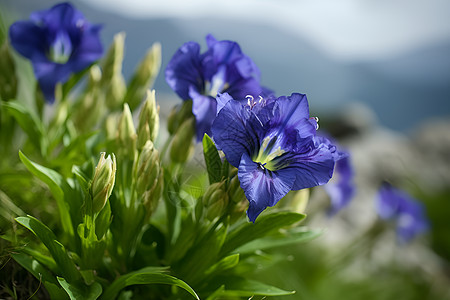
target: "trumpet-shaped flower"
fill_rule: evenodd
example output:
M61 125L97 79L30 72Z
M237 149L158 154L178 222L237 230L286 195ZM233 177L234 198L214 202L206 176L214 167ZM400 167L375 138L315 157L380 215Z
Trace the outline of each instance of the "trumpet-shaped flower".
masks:
M66 82L71 73L81 71L100 58L103 52L103 48L99 36L100 26L91 24L85 20L84 16L69 3L62 3L56 5L49 9L32 13L29 21L19 21L12 24L9 30L9 34L12 46L22 55L31 60L37 80L47 101L51 103L54 101L54 93L55 87L58 82Z
M343 208L348 205L354 195L355 191L355 186L352 181L353 179L353 169L351 164L349 155L346 153L342 153L343 157L336 162L335 169L335 174L338 175L336 182L331 182L323 186L330 197L331 202L331 206L327 213L331 216L334 215Z
M245 101L236 101L226 94L218 96L218 113L212 126L212 134L217 145L224 153L229 163L238 168L238 177L242 188L249 202L248 217L253 222L266 207L273 206L291 190L298 190L326 184L332 176L335 163L342 156L328 139L316 135L317 122L315 118L310 118L306 95L295 93L290 96L255 100L252 96Z
M382 219L390 219L396 221L397 231L397 235L401 243L408 242L421 233L425 232L429 227L429 223L425 213L425 209L422 203L419 202L407 194L400 190L396 189L389 184L385 183L380 189L377 197L376 206L378 214Z
M195 42L188 42L178 49L168 64L165 73L166 80L169 85L183 100L187 100L191 99L193 103L192 111L196 118L196 128L197 140L202 140L204 133L211 134L211 126L214 119L217 106L216 97L218 93L227 93L237 99L242 99L247 95L251 95L255 97L266 91L260 85L259 80L260 74L259 70L252 60L242 52L240 46L235 42L226 40L218 41L211 35L207 35L206 40L208 49L205 53L200 53L200 45Z

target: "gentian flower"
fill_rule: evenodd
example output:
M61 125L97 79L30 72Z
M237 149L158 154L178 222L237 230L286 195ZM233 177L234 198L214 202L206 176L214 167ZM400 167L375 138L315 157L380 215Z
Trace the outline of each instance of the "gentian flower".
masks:
M205 53L200 53L200 45L195 42L188 42L181 46L169 62L165 71L166 80L170 87L184 100L193 100L193 106L192 111L196 119L196 130L197 140L200 141L203 137L204 133L211 135L211 126L214 119L217 106L216 97L218 93L227 93L237 99L243 99L247 94L256 97L263 92L269 92L260 86L260 71L251 59L242 52L240 46L235 42L226 40L218 41L211 35L207 35L206 40L208 49Z
M259 214L267 207L273 206L291 190L298 190L326 184L332 176L335 163L341 156L334 145L327 139L316 135L317 122L315 118L310 118L306 95L295 93L290 96L283 96L278 98L270 97L264 100L261 96L258 101L250 96L244 101L235 100L228 94L218 95L218 113L212 125L212 132L214 140L219 148L223 151L230 164L238 168L238 177L249 203L247 214L250 220L254 222Z
M84 16L69 3L62 3L56 5L49 9L32 13L30 17L30 21L19 21L12 24L9 30L9 34L12 46L22 55L31 60L35 74L47 102L53 103L55 86L59 82L63 83L67 81L71 73L81 71L100 58L103 52L103 48L99 36L100 26L91 24L85 20Z
M327 192L330 197L331 203L330 209L328 211L328 215L330 216L334 215L343 208L348 205L354 195L355 191L355 186L352 181L354 174L350 159L349 153L341 152L342 158L337 161L335 165L335 175L337 175L336 182L330 182L324 186L325 191Z
M396 221L397 231L397 235L401 243L409 242L417 235L426 231L429 227L429 223L425 213L424 205L402 191L394 188L389 184L385 183L380 189L377 197L376 206L378 214L382 219L390 219Z

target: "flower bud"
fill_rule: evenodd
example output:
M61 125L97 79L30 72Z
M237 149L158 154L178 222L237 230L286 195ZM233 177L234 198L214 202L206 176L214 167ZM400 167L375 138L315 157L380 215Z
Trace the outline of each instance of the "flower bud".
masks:
M210 185L203 196L202 199L203 204L206 209L206 218L211 221L220 216L224 213L229 201L227 192L224 190L225 186L225 182L218 182Z
M230 181L229 190L229 194L230 200L234 203L238 203L243 200L246 200L245 194L243 189L240 187L240 183L237 175L236 174Z
M135 175L136 177L136 191L138 195L142 197L144 206L147 208L147 214L151 214L155 209L161 194L163 181L162 175L162 169L160 165L159 153L154 147L152 141L148 140L143 147L140 154Z
M151 88L156 77L158 75L161 64L161 46L159 43L155 43L148 51L143 59L138 66L131 80L127 91L126 100L129 104L132 109L136 108L140 104L142 100L146 95L147 89Z
M98 213L105 205L112 192L114 185L115 181L116 167L116 159L114 154L112 154L112 159L110 155L105 159L105 153L102 151L100 159L96 167L94 177L92 181L91 187L92 205L92 209L93 213Z
M195 120L193 117L184 121L178 129L172 141L170 152L170 157L173 162L179 163L183 163L187 161L194 152L194 146L192 143L193 138L195 134Z
M102 84L103 86L107 86L117 74L122 74L122 65L124 53L124 48L125 32L120 32L114 36L114 40L109 49L102 62L102 71L103 69Z
M138 140L137 145L140 150L148 140L155 141L157 137L159 129L159 106L156 105L155 98L155 90L147 90L147 96L139 116L138 135Z
M174 106L169 115L167 119L168 129L169 132L172 136L176 132L181 124L188 118L193 116L192 109L192 101L184 101L183 103L178 105Z
M119 148L121 156L126 157L130 159L134 159L136 150L136 144L137 136L133 121L132 115L127 103L125 102L123 112L119 120L118 137Z
M119 108L122 104L124 100L124 96L126 91L126 84L122 74L118 73L113 76L109 82L105 83L105 99L106 104L111 110L115 110Z
M100 87L100 83L102 74L100 69L98 65L93 65L89 70L89 74L87 86L85 93L83 94L78 102L78 104L73 112L73 118L75 126L82 132L92 129L97 123L100 118L104 109L104 96L101 92ZM57 89L55 94L58 94Z

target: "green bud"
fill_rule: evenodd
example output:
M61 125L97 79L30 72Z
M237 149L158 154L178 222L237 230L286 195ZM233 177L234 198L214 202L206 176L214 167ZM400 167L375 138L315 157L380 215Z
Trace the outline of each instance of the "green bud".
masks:
M115 183L116 165L116 159L114 154L112 154L112 159L110 155L105 159L105 153L102 151L100 159L96 167L94 177L92 181L91 187L92 205L92 209L93 213L98 213L105 205L112 192Z
M106 104L111 110L115 110L119 108L123 103L126 90L126 84L122 74L118 73L113 76L109 82L105 83L105 96Z
M155 98L155 90L147 90L147 96L139 116L138 135L138 140L137 145L140 150L148 140L155 141L158 135L159 127L159 106L156 105Z
M106 137L107 140L110 141L114 140L115 143L118 137L118 130L117 130L119 122L121 118L122 113L118 112L113 112L115 113L109 113L106 118L105 121L104 126Z
M229 201L227 192L225 190L225 182L217 182L219 183L214 183L209 186L202 198L203 205L206 209L206 218L211 221L220 216L224 213Z
M193 138L195 134L195 120L193 117L184 121L178 129L174 136L171 144L170 153L170 157L173 162L180 163L185 163L192 155L194 151L194 146L192 142Z
M82 132L92 129L98 122L104 110L104 95L100 92L101 71L98 65L93 65L89 70L89 74L87 86L85 93L81 97L78 102L76 107L74 109L73 116L73 120L76 127L78 129Z
M230 181L229 188L229 194L230 200L234 203L238 203L241 201L246 199L245 194L243 190L240 186L240 183L237 175L233 177L232 177Z
M0 48L0 99L6 101L15 98L17 91L17 84L18 84L15 72L15 65L10 50L6 42Z
M191 117L193 117L192 108L192 101L188 100L190 101L183 101L183 103L175 106L174 107L169 114L168 119L167 117L168 130L171 135L175 134L175 133L182 123L187 119Z
M154 147L152 141L148 140L143 147L137 164L135 176L136 176L136 191L138 195L142 197L144 206L147 208L147 214L151 214L155 209L161 195L163 180L162 175L163 177L158 151Z
M291 210L300 213L304 213L306 209L307 205L309 201L310 190L308 189L304 189L296 191L292 191L284 198L288 198L285 201L283 198L280 204L284 207L288 207L290 211Z
M127 92L126 96L126 100L129 104L132 109L138 107L142 100L146 96L147 90L151 88L155 79L158 75L161 64L161 46L159 43L155 43L148 51L143 59L138 66L130 81Z
M133 118L131 112L127 103L125 102L123 112L119 120L118 137L119 148L121 156L131 158L129 159L134 159L136 150L136 146L137 136L133 121Z
M125 33L121 32L114 36L114 40L109 49L102 62L102 68L103 72L102 83L103 86L108 86L114 76L122 73L122 65L124 53L124 49Z

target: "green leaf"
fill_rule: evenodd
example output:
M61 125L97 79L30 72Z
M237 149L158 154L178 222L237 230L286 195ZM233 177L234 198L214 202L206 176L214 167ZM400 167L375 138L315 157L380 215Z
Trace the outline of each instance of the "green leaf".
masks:
M149 268L144 268L138 271L132 272L122 276L115 280L110 286L106 288L101 298L106 300L109 299L114 299L122 289L128 286L139 284L167 284L177 286L185 290L191 294L195 299L200 299L193 289L187 284L183 281L175 277L165 274L166 268L148 267Z
M89 286L84 285L82 286L68 283L65 279L61 277L57 277L59 284L62 286L69 296L71 300L94 300L98 298L102 292L102 288L101 286L97 281Z
M203 146L203 152L209 179L210 184L221 181L221 177L222 163L219 154L214 143L210 137L206 134L205 134L202 142Z
M322 231L320 230L308 230L303 227L297 227L286 230L279 230L276 234L251 241L240 247L234 251L241 254L252 253L258 250L262 250L272 248L286 246L303 242L309 241L321 235Z
M24 105L18 101L14 100L15 101L2 102L2 106L14 117L19 125L24 131L27 135L31 142L36 148L40 150L42 155L45 155L47 148L47 142L45 138L44 131L44 127L42 123L38 117L30 110Z
M60 288L56 279L51 272L50 272L44 267L36 260L25 254L21 253L11 253L11 257L19 264L28 271L36 278L42 282L46 289L49 293L51 299L66 299L67 297L65 292Z
M231 255L226 257L221 260L209 268L205 273L206 275L211 276L211 274L215 274L234 267L239 263L239 254L233 254Z
M61 175L55 171L42 166L29 160L20 150L19 155L20 159L31 173L47 184L56 200L58 207L60 215L61 222L63 229L70 237L74 237L74 232L72 224L71 217L69 213L69 208L67 204L64 200L64 193L62 187L67 184Z
M36 235L47 248L54 259L60 270L61 274L71 282L76 280L80 278L80 274L76 266L69 256L64 247L56 238L53 232L45 225L35 218L31 216L25 217L17 217L15 220L19 223L27 228Z
M220 282L221 286L214 293L215 297L209 297L212 299L220 299L224 296L231 297L251 297L256 295L263 296L276 296L291 295L295 293L295 291L288 291L284 290L256 281L246 279L242 277L232 276L224 276L220 277L216 277L214 280L216 282Z
M246 244L252 241L266 236L279 229L296 223L305 218L305 215L293 212L278 212L260 216L254 224L249 222L240 225L229 233L221 251L221 257L225 255L241 246Z

